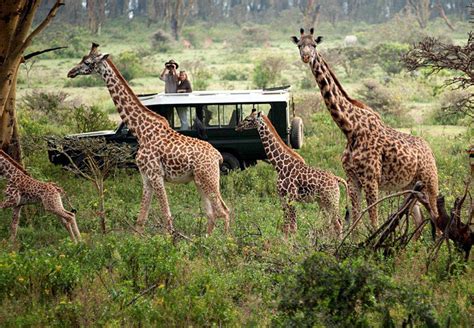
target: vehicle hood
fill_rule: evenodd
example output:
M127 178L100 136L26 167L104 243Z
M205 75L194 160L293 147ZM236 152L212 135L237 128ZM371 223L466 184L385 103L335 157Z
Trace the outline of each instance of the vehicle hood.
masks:
M108 136L116 134L114 130L104 130L102 131L96 131L84 133L72 134L66 136L66 138L74 138L93 137Z

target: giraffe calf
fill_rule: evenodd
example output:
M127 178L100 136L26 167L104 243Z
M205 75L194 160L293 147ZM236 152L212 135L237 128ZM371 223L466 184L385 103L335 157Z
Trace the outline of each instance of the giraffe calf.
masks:
M5 191L5 198L3 202L0 202L0 208L13 208L13 217L11 225L11 240L15 241L19 222L21 209L23 205L41 202L46 210L56 215L67 230L72 240L76 242L81 239L80 233L75 218L75 214L64 209L62 202L61 196L64 192L61 188L54 183L48 182L41 182L31 177L28 172L4 152L0 149L0 176L5 177L8 181Z

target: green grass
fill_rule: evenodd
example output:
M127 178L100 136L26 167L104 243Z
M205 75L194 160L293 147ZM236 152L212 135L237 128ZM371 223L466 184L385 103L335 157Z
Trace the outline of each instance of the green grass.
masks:
M281 232L283 214L276 192L276 173L270 165L260 162L254 167L221 178L222 195L232 213L231 233L223 235L223 223L219 222L214 234L206 237L206 219L194 184L166 186L176 229L193 240L174 239L162 229L158 205L154 201L144 236L135 236L130 226L136 219L139 209L142 184L139 173L134 170L119 170L106 181L106 214L109 233L105 236L100 235L97 197L91 183L49 163L42 144L31 148L25 159L26 166L35 178L56 182L64 188L77 212L77 220L85 241L78 245L71 244L58 220L39 206L28 206L23 210L17 245L7 243L12 210L0 210L0 326L82 326L93 325L116 326L266 326L284 324L281 318L289 318L281 304L293 289L305 261L320 251L331 257L338 242L331 233L331 225L315 204L297 204L298 234L285 241ZM60 90L69 94L69 100L88 105L96 105L114 118L116 112L105 86L81 88L65 86L67 73L88 51L90 39L100 43L102 51L117 55L124 51L145 49L141 64L145 75L130 81L135 93L161 92L165 86L157 77L166 61L173 57L188 72L197 60L213 75L208 89L252 89L251 76L256 63L275 53L286 61L281 80L291 82L296 100L320 95L317 88L300 90L301 80L307 77L296 48L288 39L300 29L296 22L286 25L272 23L261 28L271 30L268 47L256 44L243 49L231 42L241 34L233 25L225 24L210 28L206 25L187 26L185 30L194 32L201 41L208 36L214 40L209 48L179 49L164 53L154 53L150 48L150 37L157 27L146 28L143 21L124 26L123 22L113 22L103 28L102 36L95 38L80 30L75 35L85 48L77 57L41 59L33 67L27 88L25 72L21 71L18 100L33 90ZM428 304L440 326L470 326L472 322L474 286L472 261L464 264L456 254L451 254L454 270L450 273L445 269L450 257L446 246L428 271L425 265L433 245L427 228L420 240L393 257L354 252L353 256L341 262L344 270L355 270L366 265L379 273L384 286L391 286L407 292L402 305L379 298L370 308L368 326L381 326L382 315L379 309L384 305L398 327L408 317L409 300L418 300L417 306ZM441 190L450 205L460 193L469 170L465 148L474 141L472 127L426 125L431 110L440 104L432 91L443 78L413 78L403 73L392 78L389 86L402 95L406 113L415 123L403 130L425 138L431 145L437 161ZM325 110L297 105L296 110L304 111L306 135L304 147L299 151L308 163L345 177L340 160L346 141ZM324 23L316 34L328 36L320 48L338 47L346 34L362 34L368 48L380 27L363 24L353 26L343 23L338 28ZM333 67L348 93L354 95L362 84L357 76L347 77L341 67ZM221 80L222 72L230 68L245 72L248 79L233 81ZM385 217L397 207L396 203L383 203L380 209L380 217ZM462 40L468 27L461 23L451 39ZM434 33L448 33L441 23L435 21L429 28ZM361 226L354 238L359 242L368 232L366 226ZM328 306L317 308L322 319L333 309ZM376 69L371 77L383 80L382 70ZM358 307L352 315L362 317L364 309ZM325 286L329 292L342 293L337 287Z

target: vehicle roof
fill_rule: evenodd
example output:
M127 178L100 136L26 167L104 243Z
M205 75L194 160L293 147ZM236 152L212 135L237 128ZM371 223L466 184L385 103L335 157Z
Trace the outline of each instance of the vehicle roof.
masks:
M192 104L214 104L237 103L252 103L285 102L289 100L289 89L280 89L278 90L238 90L216 91L198 91L190 93L160 93L152 95L141 95L139 98L144 106L149 106L157 105Z

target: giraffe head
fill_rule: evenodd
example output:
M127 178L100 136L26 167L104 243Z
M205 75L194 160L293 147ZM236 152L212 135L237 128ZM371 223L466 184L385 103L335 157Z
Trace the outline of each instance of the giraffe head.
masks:
M304 63L308 63L314 60L316 53L316 46L321 42L323 37L319 36L315 39L313 35L314 33L314 28L310 28L310 34L304 34L304 30L302 27L300 30L300 40L298 37L294 36L291 37L292 41L298 46L300 53L301 58Z
M78 75L88 75L93 73L97 71L97 69L100 65L109 55L107 54L100 54L98 51L99 44L93 43L91 49L88 55L84 56L79 64L78 64L68 72L67 76L70 78L74 78Z
M255 108L253 108L251 114L241 121L239 123L235 129L235 130L239 132L245 130L255 129L259 127L259 123L262 119L261 112L257 112Z

